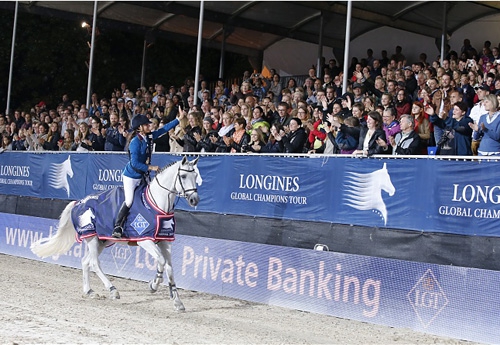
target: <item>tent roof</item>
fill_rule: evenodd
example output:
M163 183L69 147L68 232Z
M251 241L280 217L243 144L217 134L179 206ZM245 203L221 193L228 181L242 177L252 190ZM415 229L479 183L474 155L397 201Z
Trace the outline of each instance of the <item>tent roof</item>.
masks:
M281 39L290 38L318 44L321 19L323 13L323 45L331 47L335 50L342 51L344 46L347 6L347 1L204 1L203 44L208 47L220 48L223 36L226 35L226 50L255 57L260 56L265 49ZM98 27L112 26L120 29L144 34L147 40L153 40L156 35L179 41L197 43L200 1L98 1ZM351 39L383 26L436 38L441 36L443 23L444 1L352 1ZM30 13L91 21L94 2L90 1L19 1L19 9ZM454 31L471 22L500 11L500 2L492 1L449 1L447 5L447 33L451 36ZM14 2L1 2L0 8L14 8Z

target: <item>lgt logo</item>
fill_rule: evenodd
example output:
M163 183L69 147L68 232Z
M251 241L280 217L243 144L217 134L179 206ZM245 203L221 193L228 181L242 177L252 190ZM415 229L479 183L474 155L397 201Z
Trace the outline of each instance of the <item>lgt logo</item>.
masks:
M130 246L116 245L112 247L112 256L116 267L120 272L124 268L131 257L132 255L131 251L129 247Z
M448 304L448 300L438 281L434 275L431 269L428 269L407 295L408 299L424 328L427 328L444 308Z

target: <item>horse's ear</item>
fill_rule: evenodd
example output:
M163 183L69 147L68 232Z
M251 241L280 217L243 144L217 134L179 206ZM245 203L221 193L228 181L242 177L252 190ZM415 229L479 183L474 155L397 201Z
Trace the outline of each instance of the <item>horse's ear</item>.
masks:
M384 163L383 168L385 170L387 170L386 163Z
M198 163L199 157L198 155L197 158L190 163L194 166Z
M188 162L187 156L183 156L182 162L181 163L182 165L186 164L187 160Z

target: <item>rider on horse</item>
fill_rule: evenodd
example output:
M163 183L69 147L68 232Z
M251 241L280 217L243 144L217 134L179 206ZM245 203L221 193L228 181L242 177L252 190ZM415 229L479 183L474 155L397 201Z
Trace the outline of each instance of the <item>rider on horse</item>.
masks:
M123 227L133 202L135 189L141 182L145 176L150 170L156 171L160 168L154 165L150 165L152 150L153 140L166 133L179 124L179 119L183 118L185 114L183 110L179 108L179 116L159 129L151 132L150 125L151 121L144 115L138 114L132 120L132 130L137 133L130 142L129 147L129 161L125 167L122 174L122 179L123 183L125 200L119 210L115 223L112 237L121 238L123 231Z

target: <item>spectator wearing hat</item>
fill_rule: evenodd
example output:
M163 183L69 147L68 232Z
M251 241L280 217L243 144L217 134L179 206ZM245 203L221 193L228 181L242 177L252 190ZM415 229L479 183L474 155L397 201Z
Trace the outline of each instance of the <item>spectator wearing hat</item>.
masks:
M418 87L416 78L412 69L411 66L406 66L404 69L405 81L405 85L406 89L409 94L413 94Z
M362 102L364 97L363 86L361 83L355 82L352 87L354 97L353 102L354 103L358 102Z
M135 134L131 140L129 146L129 161L123 170L122 177L125 199L119 210L115 223L114 230L112 236L116 238L121 238L124 224L134 200L134 189L138 186L149 171L158 171L159 167L155 165L151 165L151 159L153 140L166 133L180 123L178 121L186 115L182 110L177 118L155 131L151 132L150 124L151 122L147 116L139 114L132 119L132 130Z

